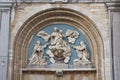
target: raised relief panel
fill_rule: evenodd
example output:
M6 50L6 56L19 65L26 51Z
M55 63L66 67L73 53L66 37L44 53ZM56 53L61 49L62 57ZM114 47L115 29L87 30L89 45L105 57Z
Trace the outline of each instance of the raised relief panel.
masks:
M87 67L91 68L92 66L90 59L91 55L90 54L90 49L89 44L85 37L80 31L76 29L71 27L71 26L63 24L53 24L52 26L51 24L49 28L49 26L44 29L39 31L36 35L31 42L30 47L32 48L32 52L30 48L29 55L30 56L28 60L29 64L28 62L29 68L32 65L43 65L44 67L46 66L51 68L56 67L58 68L61 64L62 66L60 67L66 68L71 67L68 65L73 65L73 67L79 67L77 68L83 67ZM59 27L54 27L54 26L58 26ZM61 28L64 27L66 28ZM63 27L60 27L61 26Z

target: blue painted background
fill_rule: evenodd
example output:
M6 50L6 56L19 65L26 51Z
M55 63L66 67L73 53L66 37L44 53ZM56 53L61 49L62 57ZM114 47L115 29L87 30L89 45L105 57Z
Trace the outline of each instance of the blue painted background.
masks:
M72 26L64 24L52 24L50 25L49 25L43 28L42 31L43 29L46 33L51 34L53 32L54 28L55 27L59 28L58 29L63 31L63 34L65 34L67 30L68 29L73 30L79 32L79 36L74 45L78 46L82 40L83 42L84 40L85 45L86 44L88 52L89 52L91 58L91 51L90 46L87 39L86 38L78 29ZM29 64L29 59L33 51L34 46L36 42L36 41L40 40L42 46L43 45L47 43L44 39L43 39L39 37L35 36L34 36L31 41L29 45L28 54L28 62ZM74 59L78 57L77 56L75 49L71 48L71 58L68 64L72 64ZM51 64L49 60L49 56L45 54L47 53L45 52L49 49L47 47L44 52L44 56L47 56L46 60L47 60L48 65ZM67 43L68 41L66 37L65 40L67 40Z

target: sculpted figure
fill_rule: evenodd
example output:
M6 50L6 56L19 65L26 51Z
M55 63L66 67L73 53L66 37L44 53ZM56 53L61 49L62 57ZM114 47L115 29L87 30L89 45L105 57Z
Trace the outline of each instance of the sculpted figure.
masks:
M90 64L91 62L89 60L89 54L87 50L86 46L83 41L81 41L79 46L74 46L74 45L71 47L75 48L78 56L78 57L79 58L74 60L74 64Z
M70 57L71 53L70 53L70 46L67 44L67 42L64 40L64 35L62 34L62 31L56 28L54 28L54 31L52 33L50 37L51 39L50 40L51 40L51 45L49 46L49 49L51 50L47 53L47 54L49 54L49 56L51 57L51 60L53 64L53 62L56 62L53 60L53 57L55 57L60 60L60 61L61 59L66 58L64 60L65 63L68 63L68 62L70 58L69 57ZM54 56L53 57L51 57L52 54L54 54ZM50 52L50 51L52 51Z
M46 64L46 61L44 57L43 56L44 48L48 47L46 46L48 45L40 45L40 41L37 41L34 47L34 49L32 55L29 60L30 61L29 64L37 64L42 65Z
M74 44L79 35L80 34L76 31L70 30L68 29L66 33L67 38L68 36L68 41L73 44Z
M59 29L55 27L53 32L52 33L50 37L51 43L51 45L53 45L57 44L57 41L61 38L63 38L62 31L63 30L59 30Z
M47 35L49 34L44 31L39 31L37 34L37 36L42 38L46 41L48 41L50 36L51 35Z

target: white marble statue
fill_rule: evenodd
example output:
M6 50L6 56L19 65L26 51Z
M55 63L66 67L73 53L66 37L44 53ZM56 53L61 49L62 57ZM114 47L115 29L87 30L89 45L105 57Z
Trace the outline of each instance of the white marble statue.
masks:
M74 64L83 64L84 65L91 64L90 60L89 62L89 57L90 57L85 44L83 41L81 41L79 46L73 46L75 45L71 46L75 49L76 49L77 55L78 55L78 59L76 59L74 60Z
M68 29L66 33L67 38L68 36L68 41L73 44L74 44L79 35L80 34L76 31L70 30Z
M43 56L44 48L48 47L46 46L48 45L40 45L40 41L37 41L34 47L33 52L29 60L30 61L29 64L37 64L42 65L47 64L45 58Z

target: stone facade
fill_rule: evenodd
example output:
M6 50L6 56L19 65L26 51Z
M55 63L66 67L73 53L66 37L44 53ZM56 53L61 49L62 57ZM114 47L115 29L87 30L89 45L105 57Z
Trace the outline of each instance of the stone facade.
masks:
M18 75L21 75L17 72L19 72L20 67L16 64L18 64L22 66L24 67L26 66L26 62L25 53L23 53L26 52L27 54L27 45L30 39L23 40L20 40L22 39L21 37L25 38L26 37L22 35L24 34L18 33L18 29L19 31L22 25L23 32L22 33L26 33L24 35L28 36L30 38L30 36L34 35L33 32L36 33L39 29L37 26L34 26L34 23L39 24L38 26L43 26L51 23L48 21L47 21L43 23L41 22L45 20L44 19L45 18L39 17L39 15L43 15L43 13L39 13L39 12L43 12L47 14L48 15L55 16L51 14L56 14L51 11L52 10L54 11L55 7L56 9L55 11L60 13L59 10L60 9L65 14L61 13L61 17L68 17L63 15L69 13L68 16L71 16L69 18L76 22L75 19L74 19L77 14L75 13L76 15L69 15L75 12L74 11L77 11L78 12L81 14L80 17L83 15L87 16L90 20L86 20L85 22L87 23L83 23L80 25L84 25L86 28L83 27L83 31L89 40L89 38L90 38L89 42L93 42L91 44L93 54L93 64L96 66L98 73L96 73L96 78L94 79L101 80L102 77L103 79L105 75L106 74L101 71L104 70L100 68L102 68L106 65L103 62L103 56L108 54L109 55L107 51L105 53L101 52L104 51L103 46L106 46L106 50L107 48L109 52L110 47L108 47L109 43L109 33L108 20L107 9L105 5L106 4L22 4L16 8L14 18L12 22L11 31L11 48L15 49L15 52L16 55L13 55L16 57L14 65L14 67L17 67L14 70L14 75L15 75L18 77L14 77L15 80L19 77ZM44 20L37 20L37 16L36 16L36 20L35 22L34 17L31 18L33 22L32 24L31 21L27 21L30 23L25 23L26 21L27 20L32 16L36 15L38 15L38 19L42 19ZM31 28L27 28L27 26L29 27L32 25L37 28L35 29L33 27L32 33L29 33L30 32L29 29ZM66 21L63 22L69 24L74 25L78 25L78 26L75 27L79 27L79 26L78 24ZM20 64L19 64L20 62L18 59L19 58L20 59L22 58L24 62L23 62ZM25 52L18 53L16 50L23 50ZM25 41L26 42L22 42L24 46L23 47L18 44L21 44L21 41ZM21 57L16 58L18 57L16 56L23 56L18 54L23 54L24 56L23 58ZM49 18L49 16L46 17L46 18L51 19L51 22L54 18ZM66 9L68 9L73 10L73 12L68 12L70 11ZM87 29L91 32L91 33L88 34ZM15 40L17 34L18 39ZM65 8L67 13L64 12L64 10ZM61 18L61 21L59 21L59 22L63 23ZM111 64L109 63L107 63L107 66ZM84 21L84 19L80 21L80 22ZM14 41L16 43L15 44L17 45L14 45ZM93 21L93 24L91 24L92 22L90 21ZM98 47L96 46L95 45L95 44L99 46ZM98 54L99 55L100 58L98 58ZM63 19L67 19L68 18L63 18ZM28 30L28 33L25 31ZM24 32L24 28L26 29ZM49 13L49 14L46 13L50 12ZM57 17L55 18L56 20L57 18ZM55 22L54 19L53 22ZM94 25L94 27L91 26ZM28 24L31 23L30 25ZM107 57L109 58L108 55ZM58 8L58 12L57 10ZM59 18L57 19L59 20ZM35 32L33 31L37 31ZM103 39L103 43L102 41ZM93 44L94 42L94 46ZM97 54L95 54L96 52ZM18 63L16 63L17 61ZM111 75L110 73L109 75ZM46 12L47 11L49 12ZM44 25L41 25L42 24ZM81 28L82 30L82 27ZM99 31L96 31L97 30ZM19 37L20 35L20 38ZM108 71L107 72L108 74ZM97 76L98 75L100 76Z
M80 71L74 73L74 74L68 71L68 74L65 70L65 77L61 78L55 77L55 75L52 71L45 72L41 69L40 76L38 76L37 71L35 74L43 80L45 79L50 80L46 77L50 77L50 79L60 80L69 79L76 80L81 77L83 77L81 80L89 80L89 79L83 76L89 76L90 80L117 80L119 79L119 64L117 64L119 60L119 47L120 45L118 44L119 38L119 26L118 26L120 22L119 15L120 8L119 7L120 3L111 3L107 1L108 3L101 3L104 2L99 0L98 3L67 3L69 4L63 3L24 3L20 1L21 3L14 4L12 9L12 3L3 5L0 4L0 25L1 23L0 30L0 64L1 62L0 69L0 77L2 77L2 80L24 80L23 77L26 80L29 80L28 77L31 78L29 77L33 76L29 70L27 74L25 74L27 72L23 70L25 73L21 73L21 69L26 67L27 63L26 59L27 55L27 53L28 45L32 36L39 30L39 26L41 26L52 23L53 22L66 23L70 23L66 20L70 20L71 22L70 24L75 26L79 29L82 29L85 35L90 43L91 48L92 46L92 51L94 56L92 60L93 63L96 68L96 72L78 72ZM54 16L57 12L57 11L64 15L61 15L56 17ZM40 17L40 16L45 14L49 14L48 15L44 17ZM58 20L60 16L60 20L62 20L67 19L64 21L57 21L57 18ZM78 17L82 19L77 21L77 17L75 16L80 16ZM72 1L67 1L70 2L75 2L78 0L70 0ZM46 20L48 16L50 20L51 21L46 21ZM85 27L80 27L78 26L82 25ZM68 13L67 17L63 14L67 14ZM3 68L4 64L6 66ZM25 75L23 74L27 75L27 77L27 79ZM53 18L49 17L53 16ZM34 26L34 29L33 27L29 26ZM8 45L9 43L9 47L8 49ZM81 21L81 23L78 22ZM8 75L7 73L8 70Z

